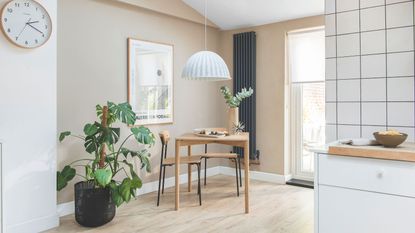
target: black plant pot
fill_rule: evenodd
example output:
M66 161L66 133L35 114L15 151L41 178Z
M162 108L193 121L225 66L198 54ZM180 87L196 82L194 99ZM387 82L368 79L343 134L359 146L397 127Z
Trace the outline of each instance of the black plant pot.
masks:
M105 224L109 222L114 218L116 211L116 207L113 201L111 196L111 192L109 188L99 188L95 187L94 182L90 181L87 182L83 181L75 184L75 218L78 223L83 226L88 227L97 227Z

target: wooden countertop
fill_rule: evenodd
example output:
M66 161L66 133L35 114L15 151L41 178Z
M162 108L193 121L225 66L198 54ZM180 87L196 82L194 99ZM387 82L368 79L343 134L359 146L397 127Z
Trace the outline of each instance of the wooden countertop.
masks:
M360 157L380 159L393 160L402 161L415 162L415 143L404 143L396 148L386 148L382 146L353 146L340 144L334 145L330 145L328 149L328 154L344 156Z

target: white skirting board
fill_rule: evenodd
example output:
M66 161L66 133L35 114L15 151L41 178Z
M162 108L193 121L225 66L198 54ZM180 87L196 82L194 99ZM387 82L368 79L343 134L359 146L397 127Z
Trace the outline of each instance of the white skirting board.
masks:
M283 184L290 179L291 179L291 175L281 175L261 172L255 171L250 171L250 179L255 180L263 181L278 184ZM235 176L235 168L228 167L222 166L215 166L217 167L207 168L207 177L218 175L222 175ZM74 202L61 203L57 206L57 210L60 217L72 214L74 213ZM137 195L141 195L153 192L158 190L158 181L143 184L142 188L137 191ZM170 177L165 179L165 188L174 187L175 183L174 177ZM187 174L181 174L180 177L180 184L184 184L187 183ZM195 170L192 174L192 180L197 180L197 173ZM204 176L204 168L201 172L201 178L205 177ZM244 177L244 171L242 168L242 177Z

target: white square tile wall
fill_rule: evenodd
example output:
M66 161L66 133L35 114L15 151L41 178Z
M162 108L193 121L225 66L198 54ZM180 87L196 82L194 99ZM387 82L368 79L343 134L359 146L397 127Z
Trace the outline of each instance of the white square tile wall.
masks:
M336 29L337 34L355 33L359 32L359 11L354 11L341 13L337 13L337 31Z
M361 65L361 71L362 69L361 77L364 78L373 78L386 77L386 56L385 54L381 54L379 55L366 55L361 57L362 62Z
M344 79L359 78L360 76L360 58L359 56L355 56L353 57L345 57L337 58L337 79Z
M407 27L390 29L387 30L387 52L405 52L414 50L414 29L411 25L411 27Z
M363 55L376 54L381 53L385 53L386 45L386 31L384 30L378 30L380 31L375 31L365 32L361 33L361 54Z
M361 31L381 30L385 28L385 6L379 6L381 7L377 7L362 9L360 10L361 24Z
M336 102L337 97L337 86L336 88L337 82L335 81L327 81L326 84L326 102Z
M359 0L336 0L337 13L338 12L340 12L354 10L358 10L359 8Z
M337 45L337 54L339 57L346 56L358 56L360 53L360 36L359 32L354 34L350 34L337 36L337 44L335 44L334 48L335 50Z
M326 0L326 97L326 141L330 142L336 140L348 138L373 138L373 132L392 128L407 133L411 141L415 141L415 57L414 0Z
M385 0L360 0L360 8L366 8L370 7L381 6L385 5Z
M388 101L415 101L414 96L414 77L404 77L402 78L392 78L388 79L387 88L387 95Z
M359 125L360 123L360 103L338 103L337 106L337 114L338 124L346 124Z
M389 126L394 127L404 126L409 127L414 126L414 104L410 102L388 102L388 107L387 105L388 111L388 122Z
M361 82L361 97L363 102L380 101L386 101L386 91L385 93L386 87L386 78L378 78L376 79L362 79Z
M411 2L405 2L397 4L387 5L386 8L386 24L387 28L401 27L405 26L409 26L413 25L414 21L413 20L414 15L413 14L414 9L413 8L413 1L409 1Z
M380 103L362 103L362 125L374 125L381 126L386 124L386 102L382 102Z
M405 76L413 76L414 74L414 52L406 52L404 53L391 53L387 54L387 73L388 77Z
M338 84L337 89L337 101L345 102L352 101L360 101L360 80L338 80L337 83Z
M336 0L326 0L325 3L325 8L326 14L332 14L336 12Z
M336 80L337 66L336 62L336 58L328 58L330 59L326 59L326 68L325 66L326 72L326 80Z
M336 37L334 36L330 36L332 37L326 37L325 44L326 42L326 51L325 49L326 54L326 58L331 58L336 57Z

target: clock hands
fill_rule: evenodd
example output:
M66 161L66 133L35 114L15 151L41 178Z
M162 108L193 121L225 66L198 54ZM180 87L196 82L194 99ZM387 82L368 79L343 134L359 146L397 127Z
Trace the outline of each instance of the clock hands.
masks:
M31 23L27 23L25 24L29 26L43 35L45 34L37 28L31 25Z
M27 22L16 38L17 41L18 39L25 29L28 24L31 20L31 18L29 18L28 22Z

